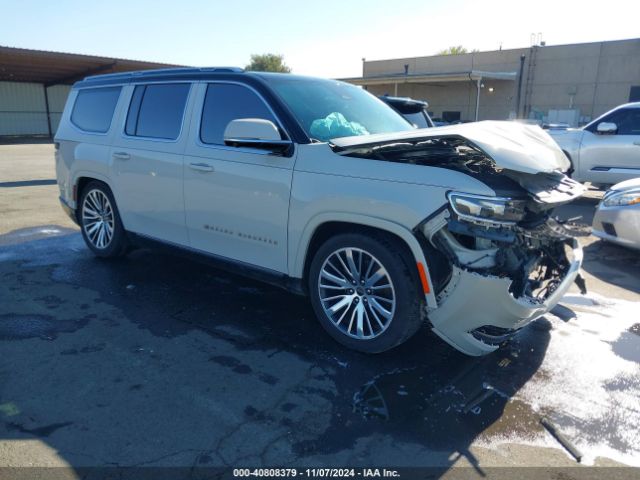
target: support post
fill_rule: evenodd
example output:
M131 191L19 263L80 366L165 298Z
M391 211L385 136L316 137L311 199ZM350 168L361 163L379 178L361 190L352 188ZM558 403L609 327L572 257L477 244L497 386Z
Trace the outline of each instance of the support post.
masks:
M516 118L520 118L520 108L521 96L522 82L523 72L524 66L525 56L524 54L520 56L520 65L518 79L515 110Z
M481 83L482 79L481 77L476 79L477 93L476 99L475 120L477 122L479 118L479 111L480 99Z
M398 97L398 83L396 83L398 82L394 83L394 96Z
M52 127L51 122L50 110L48 94L48 89L47 85L43 84L45 102L46 114L48 131L48 135L51 140L53 137Z

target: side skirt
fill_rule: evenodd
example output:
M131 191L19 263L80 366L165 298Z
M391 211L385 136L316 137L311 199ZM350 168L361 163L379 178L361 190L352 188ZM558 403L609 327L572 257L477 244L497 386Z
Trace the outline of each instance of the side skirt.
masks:
M292 293L303 296L307 295L302 279L294 278L282 273L256 266L240 261L164 241L144 235L131 232L127 232L127 236L131 244L136 247L153 249L179 255L201 263L206 264L218 269L243 276L284 289Z

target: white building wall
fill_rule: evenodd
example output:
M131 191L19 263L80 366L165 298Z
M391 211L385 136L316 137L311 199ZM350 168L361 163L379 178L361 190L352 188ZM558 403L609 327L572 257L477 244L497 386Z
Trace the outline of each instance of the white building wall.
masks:
M15 135L48 135L48 130L44 89L43 84L10 82L0 82L0 136ZM66 85L57 85L48 88L49 103L52 132L56 131L65 102L71 87Z

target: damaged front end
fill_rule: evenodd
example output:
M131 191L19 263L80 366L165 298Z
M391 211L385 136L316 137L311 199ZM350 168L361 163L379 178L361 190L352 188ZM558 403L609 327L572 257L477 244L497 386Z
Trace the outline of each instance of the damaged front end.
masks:
M522 144L517 147L510 143L485 145L485 149L456 132L439 135L434 131L427 137L365 145L351 145L344 149L343 154L388 161L437 167L458 171L481 181L495 192L495 196L476 195L450 190L447 195L448 203L415 228L415 233L422 241L436 295L437 307L429 308L428 316L435 332L446 341L468 355L483 355L491 352L523 326L546 313L556 304L578 276L582 260L582 250L569 231L552 217L553 208L579 198L585 188L562 173L558 153L562 153L536 131L520 130L508 126L500 128L519 134ZM532 149L538 148L539 158L547 157L546 168L532 169L523 152L528 145L525 138L530 132ZM490 130L486 126L472 131L477 136ZM511 156L505 154L507 147L517 154Z
M467 354L478 355L491 352L520 328L549 311L560 299L578 275L582 259L582 252L576 240L555 220L545 215L532 225L526 222L506 222L484 221L459 214L453 206L443 209L420 226L433 258L439 256L437 279L438 285L437 307L429 312L429 318L437 334Z
M565 227L550 215L554 208L583 194L583 186L560 173L530 175L503 170L504 176L516 182L521 188L508 197L487 197L451 191L447 196L450 203L420 225L419 229L435 255L442 255L447 261L440 261L438 307L428 314L435 333L467 354L476 355L489 353L525 325L549 311L560 299L578 276L582 260L582 251L577 241ZM442 265L448 265L443 275Z

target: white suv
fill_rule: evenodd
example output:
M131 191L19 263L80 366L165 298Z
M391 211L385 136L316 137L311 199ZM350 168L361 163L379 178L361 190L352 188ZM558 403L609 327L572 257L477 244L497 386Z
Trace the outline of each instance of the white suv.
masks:
M582 254L577 242L549 216L554 207L580 196L583 187L563 175L570 165L560 149L542 129L503 122L487 122L418 130L387 105L360 88L342 82L283 74L251 73L232 68L154 70L90 77L73 86L56 135L56 168L62 206L79 225L88 247L102 258L123 255L133 247L147 243L164 244L214 260L217 264L309 296L321 324L339 343L364 352L383 352L407 340L426 320L440 337L466 354L479 355L493 351L514 332L553 307L578 275Z

